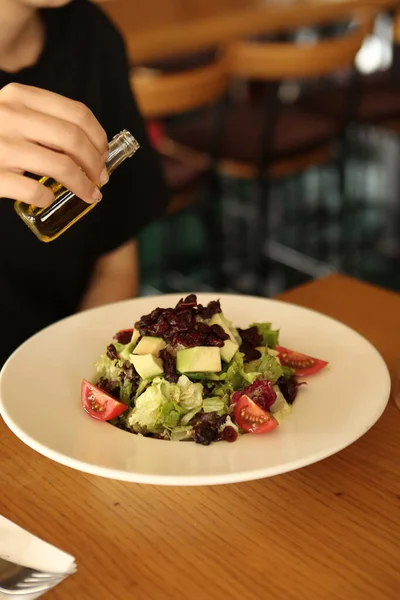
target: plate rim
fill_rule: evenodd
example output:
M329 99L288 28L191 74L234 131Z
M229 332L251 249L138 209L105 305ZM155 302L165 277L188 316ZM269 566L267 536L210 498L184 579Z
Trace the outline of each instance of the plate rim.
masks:
M70 315L51 324L32 335L19 346L8 358L0 371L0 415L9 429L19 440L42 456L66 467L88 474L110 479L132 483L166 486L188 486L223 485L267 478L301 469L313 465L334 455L352 445L367 433L378 421L387 408L390 399L391 383L389 368L379 350L360 332L339 320L324 313L295 303L273 298L243 294L223 293L216 293L208 291L191 292L199 296L210 296L221 299L223 304L223 298L245 298L250 300L265 301L272 304L295 308L310 314L321 316L336 325L340 325L356 336L371 349L381 364L382 372L385 376L385 388L381 395L388 399L380 405L371 419L371 424L360 432L349 442L341 442L328 450L321 450L311 459L306 457L277 465L246 471L236 471L232 473L197 475L154 475L114 469L107 467L100 467L63 454L51 448L32 438L19 427L8 414L2 399L2 383L6 372L19 350L44 332L62 323L89 313L101 312L109 308L133 304L139 300L143 301L147 300L156 302L162 299L166 302L170 299L187 296L187 293L172 293L138 297L110 303ZM162 440L153 440L157 442L166 443ZM203 447L203 451L207 451L207 447Z

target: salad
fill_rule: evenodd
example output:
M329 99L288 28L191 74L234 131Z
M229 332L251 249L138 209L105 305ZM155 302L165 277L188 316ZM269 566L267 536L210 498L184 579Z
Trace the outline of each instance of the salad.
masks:
M274 329L271 323L253 323L246 329L236 328L223 314L219 300L212 301L206 306L199 304L196 295L192 294L178 302L175 308L157 308L139 320L133 329L119 331L96 363L97 376L94 384L83 379L81 393L83 409L93 418L109 422L115 426L133 433L173 441L192 441L205 445L222 440L233 442L242 434L261 434L273 431L290 412L300 384L297 378L315 374L326 366L326 362L291 350L279 345L279 331Z

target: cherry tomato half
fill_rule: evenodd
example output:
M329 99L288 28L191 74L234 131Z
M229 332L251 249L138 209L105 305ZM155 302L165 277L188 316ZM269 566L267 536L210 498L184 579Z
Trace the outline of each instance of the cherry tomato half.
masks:
M281 364L294 369L296 376L308 376L316 373L323 369L328 363L328 362L291 350L280 346L274 348L278 351Z
M277 420L267 411L261 408L247 396L243 395L236 403L234 411L234 415L237 424L244 432L258 434L265 433L274 430L278 425Z
M129 406L117 400L96 386L83 379L81 387L81 395L82 405L85 411L93 418L98 420L107 421L117 417L123 413Z

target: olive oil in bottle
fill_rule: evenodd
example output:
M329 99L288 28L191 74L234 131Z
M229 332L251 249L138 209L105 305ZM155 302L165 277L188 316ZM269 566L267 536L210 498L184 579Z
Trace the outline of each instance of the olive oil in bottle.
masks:
M17 200L14 205L17 213L25 223L42 242L52 242L97 205L97 203L89 204L80 199L73 193L51 178L45 177L40 179L40 183L50 188L55 196L54 200L47 208L41 208L26 204ZM109 177L124 160L132 156L139 149L139 144L129 132L125 130L115 136L108 145L108 156L106 162L106 167Z

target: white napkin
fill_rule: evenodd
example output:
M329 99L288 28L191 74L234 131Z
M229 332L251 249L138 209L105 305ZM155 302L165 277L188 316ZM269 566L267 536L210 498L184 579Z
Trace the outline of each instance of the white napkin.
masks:
M66 573L76 568L74 557L45 542L26 531L0 515L0 557L5 559L31 568L38 569L48 572L62 573ZM43 594L43 592L36 594L32 594L28 596L13 596L13 600L34 600ZM6 599L6 596L0 592L0 600Z

